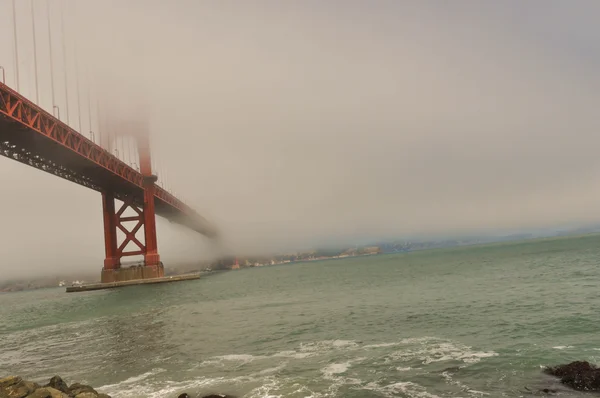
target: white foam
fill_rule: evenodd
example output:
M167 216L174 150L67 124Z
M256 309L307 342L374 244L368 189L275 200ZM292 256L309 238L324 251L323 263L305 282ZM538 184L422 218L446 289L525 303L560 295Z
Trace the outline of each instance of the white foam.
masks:
M255 388L245 395L246 397L251 398L281 398L283 395L275 395L273 392L280 388L281 382L274 379L270 379L264 384L260 386Z
M341 350L354 349L359 347L357 342L349 340L325 340L311 342L301 343L297 350L289 350L281 351L271 355L231 354L213 357L203 361L201 365L205 366L208 365L223 364L223 362L237 362L244 364L258 360L281 357L281 358L302 359L323 355L334 350Z
M345 373L351 365L349 361L344 363L337 363L331 364L322 369L321 372L326 375L329 376L336 374Z
M476 390L471 389L466 392L469 392L470 394L479 395L491 395L488 393Z
M255 356L248 354L228 354L230 355L225 355L216 357L216 358L221 359L228 361L250 362L251 362L260 357Z
M409 347L405 349L394 351L385 358L385 363L395 362L399 360L402 361L419 360L423 364L427 364L455 360L470 364L476 363L485 358L499 355L492 351L487 352L481 351L473 351L471 347L460 344L447 341L443 341L431 342L431 339L414 339L413 341L422 343L416 347Z
M388 343L372 344L363 346L363 348L367 349L378 348L382 348L400 345L402 343L395 342L393 343Z
M407 344L424 343L432 341L440 341L441 339L436 337L428 336L425 336L421 337L415 337L402 339L400 342L402 344Z
M355 341L343 340L336 340L332 341L332 343L333 346L338 348L347 347L354 347L358 345Z
M162 398L174 395L182 392L186 390L188 391L206 386L214 385L226 381L222 377L220 378L201 378L180 382L170 381L142 383L137 382L133 383L129 382L132 378L123 382L98 388L98 390L108 394L115 398L136 398L142 396L148 398ZM227 382L234 381L230 379Z
M451 374L448 372L442 372L442 376L445 378L447 383L453 385L457 386L463 390L467 391L471 388L469 386L453 379Z
M412 382L399 382L383 386L381 386L375 382L371 382L364 386L363 388L368 390L375 391L387 397L396 397L398 394L402 394L412 398L440 398L439 396L430 393L422 386Z
M324 341L319 341L304 343L300 343L300 351L303 352L328 351L334 349L357 348L359 344L354 341L346 340L322 340Z
M412 367L397 367L396 370L400 372L404 372L409 371L413 369Z
M302 359L307 358L315 354L308 352L287 351L282 351L273 355L273 357L280 357L289 358Z
M277 398L290 395L290 391L296 390L295 396L322 398L339 395L340 389L350 386L354 390L366 389L376 391L386 397L405 396L417 398L436 398L434 394L430 393L423 387L412 382L401 382L385 385L363 381L355 377L353 365L365 361L381 360L381 356L365 358L359 358L357 354L367 354L366 349L395 347L385 351L384 361L392 366L398 372L408 372L415 369L421 369L417 363L426 364L450 360L461 361L467 364L475 363L498 354L492 351L478 351L459 343L432 337L422 337L405 339L394 342L384 342L362 346L351 340L326 340L301 343L296 349L277 352L273 354L255 355L245 353L231 354L212 357L202 362L199 366L218 366L237 371L241 365L254 362L253 367L258 367L250 375L208 378L203 377L182 381L159 380L153 376L166 370L158 368L115 384L105 386L99 389L117 398L132 398L142 396L149 398L175 396L184 391L193 392L209 389L220 390L226 387L232 394L231 387L237 384L236 391L245 390L244 398ZM318 391L312 391L308 386L296 383L294 379L286 378L282 372L289 363L315 357L321 365ZM476 398L486 394L453 380L451 373L445 373L448 383L459 387L465 396ZM332 355L337 358L334 363L330 363Z
M248 354L229 354L225 355L213 357L206 360L201 363L200 366L218 365L223 366L228 362L235 362L242 365L252 362L258 359L263 359L268 357L260 356L256 356Z
M157 368L148 372L135 376L129 378L125 380L115 384L106 385L100 388L100 390L109 389L130 385L138 384L140 382L147 379L151 376L153 376L163 372L167 370L161 368Z
M552 349L562 350L566 349L575 348L572 346L555 346L551 348L554 348Z
M453 378L450 372L442 372L442 376L445 378L447 383L458 387L462 390L467 392L469 394L474 397L476 397L484 395L491 395L488 393L472 389L467 385L459 381L453 379Z
M288 362L283 362L274 367L265 369L258 372L256 375L264 375L278 372L282 370L286 367Z

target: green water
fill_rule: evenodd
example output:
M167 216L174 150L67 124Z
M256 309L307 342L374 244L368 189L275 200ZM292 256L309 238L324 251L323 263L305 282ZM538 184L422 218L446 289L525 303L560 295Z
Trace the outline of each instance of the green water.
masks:
M527 388L556 387L555 382L541 374L540 366L578 359L600 361L600 265L600 236L551 240L275 266L220 273L196 281L67 295L62 288L0 295L0 375L18 374L40 381L59 373L70 381L85 381L116 397L175 397L182 391L195 394L221 392L247 397L474 397L524 396ZM561 396L577 396L576 392L562 391Z

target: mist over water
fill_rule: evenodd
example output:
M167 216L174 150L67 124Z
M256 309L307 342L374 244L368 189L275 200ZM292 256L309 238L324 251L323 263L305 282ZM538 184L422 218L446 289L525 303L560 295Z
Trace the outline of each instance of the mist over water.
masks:
M545 227L596 220L600 203L597 112L600 29L593 18L600 10L596 1L580 1L574 4L557 1L452 2L426 1L415 3L381 1L376 4L355 1L283 3L267 1L232 2L162 1L55 1L50 1L50 24L53 40L56 101L66 114L63 70L67 69L71 125L79 130L74 78L78 59L83 99L88 87L104 109L104 129L131 132L131 123L144 122L151 132L155 169L167 187L218 226L228 250L238 253L258 254L401 236L458 233L487 229ZM7 159L0 159L0 182L5 193L0 211L3 222L1 257L13 265L2 277L15 277L48 270L99 269L103 255L100 196ZM209 241L159 220L159 250L166 264L217 256ZM19 1L17 5L20 91L29 98L35 98L30 5ZM33 0L38 54L40 104L47 109L52 105L45 2ZM15 87L13 42L7 39L0 43L0 59L10 86ZM13 38L11 0L0 0L0 28L5 37ZM60 26L60 9L64 9L67 58L63 60ZM87 134L87 106L82 106L83 130Z
M57 104L62 120L88 137L118 136L107 145L135 168L134 136L146 130L150 133L154 170L161 185L218 227L219 240L210 240L181 226L157 219L159 253L166 267L229 255L260 255L415 237L426 238L545 230L600 222L600 119L597 112L600 101L600 4L597 0L463 1L304 1L88 0L0 1L0 62L7 84L52 114ZM84 382L117 398L164 398L186 391L194 396L217 392L249 398L286 397L515 397L542 388L558 389L562 397L580 396L541 374L541 367L576 360L599 361L598 314L598 235L262 267L214 274L194 281L65 295L63 288L0 294L0 375L18 374L41 383L58 373L70 382ZM101 271L104 251L100 194L5 158L0 158L0 280Z
M61 288L0 295L0 374L19 374L40 382L58 373L69 381L84 381L117 398L169 398L185 391L194 396L217 392L246 397L481 397L524 396L528 389L558 388L562 397L584 396L564 389L541 373L541 367L580 359L598 362L600 346L598 335L597 286L600 281L598 234L583 237L420 252L257 268L221 273L195 281L66 295Z

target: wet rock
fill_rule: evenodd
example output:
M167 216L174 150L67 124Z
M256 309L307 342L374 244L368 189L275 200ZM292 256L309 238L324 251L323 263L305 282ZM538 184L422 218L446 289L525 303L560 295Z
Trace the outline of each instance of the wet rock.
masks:
M52 395L50 391L46 388L41 388L36 390L31 394L27 396L29 397L27 398L52 398Z
M558 392L559 391L555 389L551 389L545 388L541 390L540 391L546 394L554 394Z
M6 388L21 382L22 378L18 376L7 376L9 377L1 378L0 381L0 389Z
M559 378L561 383L573 389L581 391L600 391L600 369L586 361L576 361L568 364L551 367L544 369L545 373Z
M98 398L98 394L91 392L83 392L74 396L76 397L74 398Z
M28 381L23 381L24 385L31 391L34 391L40 388L40 385L36 383Z
M43 387L36 390L31 394L26 397L29 398L69 398L69 395L68 395L63 392L58 390L51 387Z
M98 393L97 391L90 386L81 384L79 383L74 383L69 387L70 395L73 397L86 398L93 397L97 397ZM94 395L88 396L84 396L78 397L84 393L90 393Z
M0 379L0 398L8 397L9 398L23 398L34 392L39 387L36 383L25 381L20 377L16 376L12 376Z
M20 377L16 376L9 376L11 377L0 378L0 398L112 398L108 395L104 394L99 394L95 389L90 386L76 383L69 387L59 376L54 376L46 386L42 387L36 383L24 380Z
M4 393L7 397L14 398L23 398L29 395L32 391L27 388L26 386L20 385L16 385L8 388Z
M236 398L235 396L222 394L212 394L202 397L203 398Z
M526 393L534 395L551 395L558 394L559 391L557 389L549 388L544 388L533 390L527 387L524 387L526 391Z
M50 379L49 383L44 386L45 387L50 387L66 394L70 394L70 390L66 382L64 382L60 376L55 376Z

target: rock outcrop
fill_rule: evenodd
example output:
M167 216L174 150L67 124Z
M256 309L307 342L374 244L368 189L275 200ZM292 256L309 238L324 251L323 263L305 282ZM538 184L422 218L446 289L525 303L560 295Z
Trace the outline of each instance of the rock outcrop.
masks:
M90 386L75 383L69 386L58 376L55 376L43 387L36 383L24 380L18 376L11 376L0 379L0 398L110 398L109 395L99 393Z
M582 391L600 391L600 369L588 362L582 361L576 361L568 364L545 368L544 372L555 377L559 378L561 383L575 390Z
M42 386L34 382L24 380L18 376L8 376L10 377L0 378L0 398L112 398L108 395L97 392L92 386L75 383L69 386L61 377L57 376L52 377L48 383ZM237 398L230 395L212 394L201 398ZM178 398L193 398L186 393L178 395Z

